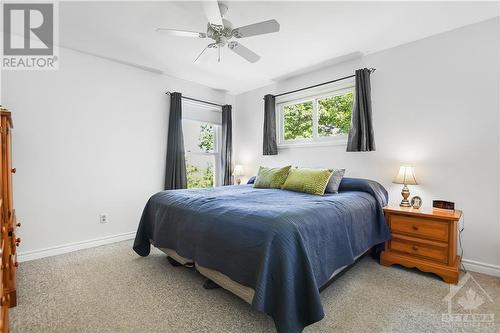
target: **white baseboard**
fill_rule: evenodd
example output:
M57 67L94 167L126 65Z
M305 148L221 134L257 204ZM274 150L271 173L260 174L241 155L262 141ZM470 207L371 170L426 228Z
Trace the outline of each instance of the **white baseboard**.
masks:
M500 277L500 266L484 263L472 260L464 259L463 258L462 262L465 267L468 271L471 271L485 274Z
M61 245L42 249L29 251L18 253L17 258L19 262L28 261L48 257L80 250L118 242L135 238L136 231L131 232L108 236L93 239L71 243Z

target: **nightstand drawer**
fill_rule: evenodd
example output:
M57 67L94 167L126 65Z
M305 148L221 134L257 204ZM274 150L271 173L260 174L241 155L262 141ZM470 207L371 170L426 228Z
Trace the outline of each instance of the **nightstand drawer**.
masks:
M434 242L431 244L422 243L404 236L400 238L396 235L393 235L393 238L390 242L390 249L393 251L399 252L413 256L417 256L423 258L447 264L448 262L448 248L447 244L442 244Z
M427 220L414 217L399 215L390 215L391 232L411 235L417 237L447 242L448 240L448 225L447 223L434 220Z

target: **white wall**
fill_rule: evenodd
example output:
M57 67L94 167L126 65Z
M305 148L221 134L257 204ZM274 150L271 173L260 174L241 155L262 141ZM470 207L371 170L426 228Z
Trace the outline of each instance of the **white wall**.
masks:
M248 175L254 174L259 165L274 166L288 164L303 166L347 167L347 176L370 178L380 182L390 191L390 201L399 202L401 186L390 183L401 163L410 163L415 166L417 179L422 185L411 187L412 195L421 194L426 206L432 206L432 199L443 199L456 202L456 207L463 210L465 217L464 246L466 259L488 264L495 267L482 266L484 271L500 273L499 158L499 22L498 18L380 52L281 82L236 96L234 122L236 162L245 165ZM377 151L366 153L345 153L345 146L336 146L281 149L278 156L262 156L263 96L268 93L278 93L342 77L361 67L376 67L377 71L372 76L372 97Z
M162 189L164 178L169 99L165 91L179 91L186 95L221 103L225 102L225 94L200 85L145 71L110 61L61 48L59 70L43 72L2 71L2 103L12 111L14 124L13 139L13 164L18 169L14 177L14 201L17 215L22 224L19 234L22 239L20 253L107 236L135 231L143 208L150 195ZM111 221L107 224L99 224L99 213L107 213Z

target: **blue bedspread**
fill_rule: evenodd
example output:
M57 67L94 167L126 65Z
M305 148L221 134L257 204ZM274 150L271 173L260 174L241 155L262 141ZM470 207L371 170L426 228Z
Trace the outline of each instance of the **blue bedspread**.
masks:
M278 332L301 332L304 327L322 319L324 314L318 289L326 283L336 269L354 262L354 258L371 247L390 239L390 234L384 218L382 208L387 202L387 192L381 185L373 181L353 178L343 178L339 193L319 196L276 189L255 189L251 185L229 186L206 189L176 190L159 192L151 197L143 211L133 248L141 257L150 254L150 238L155 246L173 249L181 256L192 259L202 266L220 271L239 283L253 288L256 292L251 306L272 316Z

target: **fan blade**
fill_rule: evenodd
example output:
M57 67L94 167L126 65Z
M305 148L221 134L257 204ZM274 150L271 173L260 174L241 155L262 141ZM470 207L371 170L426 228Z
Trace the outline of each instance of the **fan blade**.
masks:
M237 28L232 31L233 36L237 38L241 38L258 35L276 32L280 31L280 25L276 20L272 19L272 20L265 21Z
M222 16L221 15L218 2L215 0L212 0L208 1L203 1L202 3L206 17L207 17L209 23L214 25L223 26Z
M257 62L260 58L261 57L249 49L235 41L233 41L228 44L228 48L248 61L252 63L253 63Z
M158 32L163 32L170 35L174 36L185 37L204 38L206 38L206 33L197 32L180 30L175 29L163 28L156 28L155 31Z

